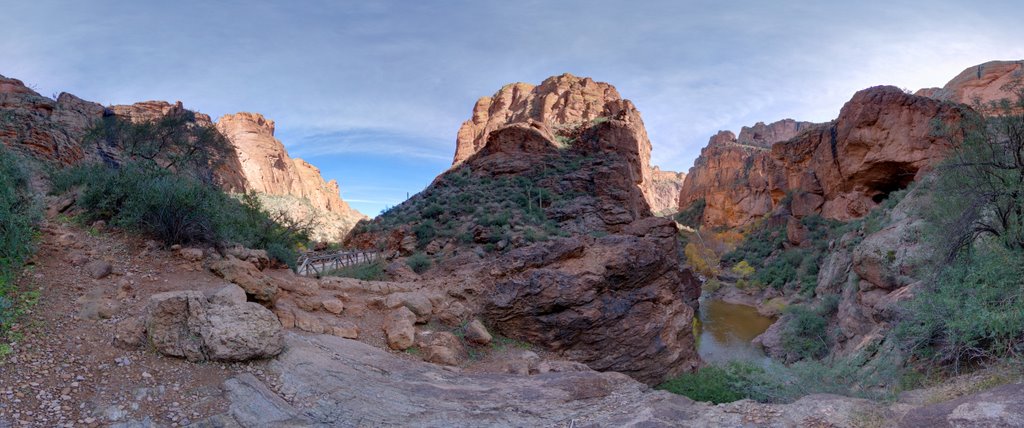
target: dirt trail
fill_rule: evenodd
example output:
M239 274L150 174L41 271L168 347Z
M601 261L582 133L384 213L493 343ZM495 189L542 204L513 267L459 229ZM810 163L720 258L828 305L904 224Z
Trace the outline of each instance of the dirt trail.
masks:
M124 350L112 345L117 321L141 312L151 294L179 289L210 289L226 283L206 273L196 264L185 263L150 243L119 233L83 228L49 214L42 224L38 251L18 282L21 290L39 290L40 299L17 328L23 339L13 344L14 352L0 363L0 426L100 426L118 421L149 420L162 426L180 426L224 412L226 405L220 386L228 378L245 370L260 374L262 363L242 364L193 364L145 350ZM110 263L112 273L95 280L89 269L102 268L102 262Z

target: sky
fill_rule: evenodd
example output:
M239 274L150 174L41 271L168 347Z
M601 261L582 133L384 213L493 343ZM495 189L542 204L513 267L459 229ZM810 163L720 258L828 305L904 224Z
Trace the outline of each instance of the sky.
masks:
M856 90L885 83L908 89L940 86L969 66L996 59L1024 59L1024 3L1016 1L965 2L943 1L772 2L766 1L336 1L19 1L0 0L0 74L20 79L46 96L64 91L104 104L125 104L146 100L182 101L187 107L216 117L241 111L259 112L276 122L277 136L291 153L319 167L326 179L338 179L343 199L371 216L417 192L451 164L459 124L469 118L475 101L512 82L538 83L547 77L567 72L612 84L640 110L653 145L652 162L664 169L686 171L714 132L786 118L819 122L831 120Z

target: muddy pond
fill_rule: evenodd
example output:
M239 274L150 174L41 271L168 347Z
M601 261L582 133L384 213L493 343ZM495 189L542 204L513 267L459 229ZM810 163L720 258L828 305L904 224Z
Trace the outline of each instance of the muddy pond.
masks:
M709 299L700 302L699 321L695 327L695 331L698 335L698 353L706 363L720 363L737 360L758 363L768 362L768 357L756 346L750 342L762 333L774 322L773 318L763 316L753 307Z

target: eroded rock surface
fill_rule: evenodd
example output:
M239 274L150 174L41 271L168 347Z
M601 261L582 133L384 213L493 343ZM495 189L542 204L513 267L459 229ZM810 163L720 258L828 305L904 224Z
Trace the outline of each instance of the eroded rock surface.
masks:
M941 88L927 88L919 90L915 94L941 100L980 106L987 113L1000 113L997 108L990 108L993 102L997 104L1006 98L1012 102L1016 99L1011 87L1019 83L1024 77L1024 60L1016 61L992 61L967 68Z
M787 405L759 404L747 400L721 405L700 403L663 391L656 391L620 373L602 373L575 367L529 375L458 373L437 365L401 358L362 343L326 336L304 336L290 333L286 335L287 350L268 366L269 371L281 381L274 390L247 373L225 382L225 393L231 403L226 417L244 427L267 426L362 426L393 425L432 426L557 426L600 427L749 426L782 427L813 426L854 427L869 421L886 425L902 414L872 401L829 395L811 395ZM289 400L283 399L277 391L288 394ZM550 368L563 368L557 363Z
M734 227L746 224L780 207L781 202L787 201L789 213L799 218L815 214L834 219L847 220L862 217L892 192L903 188L926 172L949 151L949 142L961 132L957 126L974 113L965 106L909 94L888 85L859 90L843 107L838 118L831 123L800 127L795 137L786 132L764 134L792 138L782 141L760 140L771 147L740 144L731 138L731 133L721 133L712 139L690 171L680 197L680 210L700 199L706 200L703 222L707 225ZM946 135L937 129L936 122L948 129L951 135Z
M212 304L200 291L179 291L156 294L151 297L146 316L145 329L150 344L158 351L166 355L185 358L191 361L241 361L272 357L280 353L283 347L281 324L273 313L258 304L242 301L222 300Z

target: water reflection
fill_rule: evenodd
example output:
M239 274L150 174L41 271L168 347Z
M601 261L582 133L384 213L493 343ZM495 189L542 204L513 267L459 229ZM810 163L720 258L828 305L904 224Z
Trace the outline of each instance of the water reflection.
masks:
M760 349L751 343L754 338L763 332L773 323L774 319L760 315L755 308L744 305L732 304L719 300L705 300L700 303L699 318L700 322L697 328L699 335L698 353L708 363L739 360L754 362L766 362L768 359Z

